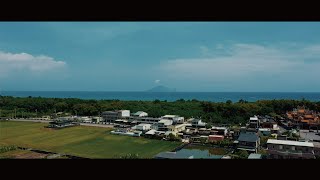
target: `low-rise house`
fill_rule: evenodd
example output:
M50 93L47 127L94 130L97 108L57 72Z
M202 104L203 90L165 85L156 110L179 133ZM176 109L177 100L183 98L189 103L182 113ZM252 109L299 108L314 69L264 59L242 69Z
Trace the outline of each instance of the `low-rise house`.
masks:
M173 124L180 124L184 123L184 117L181 117L177 115L164 115L166 116L162 116L161 119L163 119L172 120L173 122Z
M171 120L163 119L161 120L157 123L152 125L151 128L156 130L159 131L169 131L168 125L169 126L173 124L173 121Z
M217 131L217 135L220 135L227 136L228 130L228 128L226 127L212 127L211 130L213 131Z
M136 116L130 116L128 119L131 124L138 124L142 123L149 124L153 124L158 123L161 119L162 118L158 118L143 116L142 117Z
M211 142L216 142L224 140L224 136L220 135L209 135L208 137L208 141Z
M192 127L205 127L206 125L206 124L204 121L203 123L201 119L197 119L193 118L191 120Z
M247 133L240 133L240 135L237 141L234 142L237 144L237 149L240 150L245 150L251 152L257 153L258 150L260 145L260 140L259 136L255 133L249 132L245 132Z
M260 121L257 116L252 116L254 117L250 117L249 122L249 127L252 128L258 128L260 125Z
M270 136L271 134L271 130L268 128L259 128L258 130L258 134L261 136Z
M314 144L310 142L302 142L298 141L284 140L268 139L267 144L268 151L267 149L267 151L269 155L269 158L276 159L313 159L315 158L314 149Z
M148 115L148 113L142 111L138 111L138 112L132 114L132 116L137 117L147 117Z
M151 129L151 125L149 124L141 124L134 126L132 129L143 131L146 131Z
M201 128L198 129L198 134L201 135L210 135L211 133L211 129Z
M92 122L99 123L103 121L103 118L101 117L92 117Z
M188 124L179 124L177 125L169 125L168 127L169 131L172 131L176 133L184 131L186 128L187 125L188 127Z
M81 116L83 117L78 117L79 121L82 122L87 123L91 123L92 122L92 118L85 116Z

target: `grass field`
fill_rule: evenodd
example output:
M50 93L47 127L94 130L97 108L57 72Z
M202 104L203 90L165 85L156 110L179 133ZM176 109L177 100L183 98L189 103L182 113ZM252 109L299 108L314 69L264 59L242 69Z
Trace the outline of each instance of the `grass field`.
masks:
M33 148L58 153L63 153L81 157L94 158L113 158L116 156L130 153L133 154L139 154L140 157L145 158L151 158L158 153L164 151L169 151L180 145L182 143L148 139L141 137L132 137L116 135L112 135L109 133L110 129L105 128L80 126L56 130L44 128L46 124L42 123L23 122L0 121L0 145L14 145Z
M46 157L48 155L38 153L25 150L12 150L14 151L9 151L4 153L0 153L0 158L7 158L12 159L10 158L19 159L42 159Z

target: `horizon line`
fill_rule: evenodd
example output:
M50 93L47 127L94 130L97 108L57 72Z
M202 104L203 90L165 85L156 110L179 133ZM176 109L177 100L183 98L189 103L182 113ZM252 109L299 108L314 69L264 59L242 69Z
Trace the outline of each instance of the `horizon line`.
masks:
M181 91L163 92L154 92L146 90L144 91L123 91L117 90L111 91L93 90L2 90L0 93L5 92L138 92L157 93L320 93L320 91L316 92L318 91Z

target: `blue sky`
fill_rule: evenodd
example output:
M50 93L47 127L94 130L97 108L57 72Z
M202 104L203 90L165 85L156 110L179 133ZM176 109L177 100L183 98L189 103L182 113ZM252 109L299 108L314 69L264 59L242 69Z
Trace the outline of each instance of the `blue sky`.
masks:
M320 22L315 22L0 22L0 90L32 90L101 91L143 91L158 85L164 85L182 91L212 92L219 91L233 91L314 92L320 92L320 84L318 80L320 76Z

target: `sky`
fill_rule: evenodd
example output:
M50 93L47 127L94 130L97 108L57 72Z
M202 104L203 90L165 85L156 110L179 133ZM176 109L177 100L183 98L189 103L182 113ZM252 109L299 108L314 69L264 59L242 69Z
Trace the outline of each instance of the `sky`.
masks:
M0 90L5 91L144 91L159 85L163 85L184 92L320 92L320 22L0 22Z

